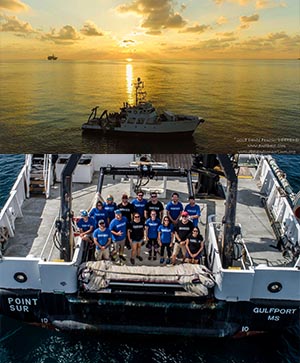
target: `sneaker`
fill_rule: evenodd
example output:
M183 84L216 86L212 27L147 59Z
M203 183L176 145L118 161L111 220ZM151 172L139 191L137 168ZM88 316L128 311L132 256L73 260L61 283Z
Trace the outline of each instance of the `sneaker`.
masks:
M150 256L148 256L148 260L151 260L153 258Z
M143 261L143 258L140 256L136 256L136 257L139 261Z
M154 255L153 260L156 260L158 258L155 256Z
M170 258L167 258L166 263L166 264L170 264L171 260L170 262Z
M134 258L130 258L130 261L133 266L135 263L135 262Z
M124 261L126 261L126 259L123 255L119 255L119 258Z
M164 258L161 258L160 261L161 264L165 263L164 262Z

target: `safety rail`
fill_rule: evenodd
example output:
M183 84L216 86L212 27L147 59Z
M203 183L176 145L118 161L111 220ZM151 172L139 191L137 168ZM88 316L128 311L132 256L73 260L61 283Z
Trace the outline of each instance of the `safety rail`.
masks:
M222 243L223 232L222 228L222 224L214 221L214 215L210 215L208 219L209 227L208 231L209 235L208 242L206 248L207 259L209 267L213 270L217 270L221 267L220 263L221 259L220 254L220 247ZM236 238L234 242L235 253L234 260L241 264L242 270L254 269L254 265L251 257L245 242L241 235ZM217 255L219 258L215 259ZM240 229L242 227L239 225Z
M264 195L262 202L266 209L276 236L278 241L278 245L280 248L280 244L284 247L288 245L295 247L299 247L300 235L300 225L293 210L293 205L286 190L283 187L275 176L274 172L270 165L270 158L263 157L261 161L255 177L261 183L261 188L260 192Z
M14 184L12 188L8 199L5 204L0 213L0 236L4 239L9 237L13 237L15 233L15 220L18 218L23 217L22 210L22 206L25 200L28 196L29 191L30 175L30 156L25 158L25 163ZM5 240L2 242L2 239L0 238L1 243L6 242Z
M45 188L46 198L49 198L50 196L50 192L52 176L52 155L50 154L46 154L44 155L43 172L43 177L45 185Z

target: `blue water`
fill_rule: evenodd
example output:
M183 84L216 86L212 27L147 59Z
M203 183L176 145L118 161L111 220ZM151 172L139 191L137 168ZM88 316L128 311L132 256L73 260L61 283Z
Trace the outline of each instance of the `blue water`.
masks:
M176 338L159 337L155 338L143 337L111 337L95 336L87 334L67 334L25 325L0 316L0 363L92 363L123 362L134 363L138 362L177 363L300 363L300 329L289 330L279 335L258 336L242 340L186 338ZM20 155L0 155L0 185L1 196L0 209L4 203L10 189L22 165L24 157ZM294 192L300 191L300 180L299 176L300 164L300 155L276 155L275 157L280 167L286 172Z

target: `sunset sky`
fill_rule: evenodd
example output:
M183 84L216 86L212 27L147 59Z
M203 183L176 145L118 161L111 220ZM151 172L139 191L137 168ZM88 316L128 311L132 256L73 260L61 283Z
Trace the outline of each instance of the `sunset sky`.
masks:
M299 0L129 0L0 0L0 59L43 59L48 55L54 53L61 59L101 60L106 59L195 59L218 58L298 58L300 42L299 27Z

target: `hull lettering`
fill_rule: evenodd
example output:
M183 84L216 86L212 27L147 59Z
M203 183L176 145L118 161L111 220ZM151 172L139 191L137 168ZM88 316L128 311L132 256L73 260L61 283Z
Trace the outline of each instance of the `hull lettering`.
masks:
M294 309L284 308L263 308L255 307L253 310L254 313L259 314L274 314L289 315L293 315L299 309L293 308Z
M37 303L38 299L36 298L15 298L9 297L7 301L8 301L9 306L9 310L12 312L29 312L29 307L32 306L37 306Z

